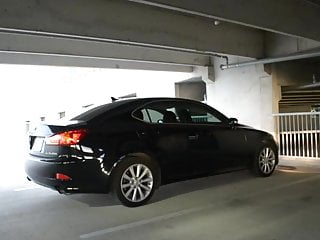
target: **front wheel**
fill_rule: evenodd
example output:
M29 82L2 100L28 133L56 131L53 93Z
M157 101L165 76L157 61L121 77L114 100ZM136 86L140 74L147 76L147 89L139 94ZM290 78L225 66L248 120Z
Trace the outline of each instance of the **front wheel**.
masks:
M135 207L143 205L152 197L154 191L156 186L157 176L157 167L152 161L143 159L135 158L131 158L126 160L120 165L115 174L114 179L113 189L121 203L126 206L131 207Z
M267 177L271 175L274 171L276 166L276 154L274 148L269 145L263 145L265 146L261 147L256 155L252 166L252 170L255 175L263 177Z

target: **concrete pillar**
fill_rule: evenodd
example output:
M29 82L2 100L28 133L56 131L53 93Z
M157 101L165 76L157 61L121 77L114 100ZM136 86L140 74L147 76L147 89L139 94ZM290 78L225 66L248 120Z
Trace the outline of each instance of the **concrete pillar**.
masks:
M266 72L263 65L256 65L240 68L225 70L220 70L220 65L225 63L223 59L215 58L214 57L213 62L214 81L206 81L207 85L207 103L218 110L222 112L229 117L237 117L240 123L244 124L273 133L274 133L274 126L272 114L276 109L273 99L275 92L271 75ZM248 59L236 57L230 57L229 60L230 63L246 61ZM202 69L203 72L206 69Z

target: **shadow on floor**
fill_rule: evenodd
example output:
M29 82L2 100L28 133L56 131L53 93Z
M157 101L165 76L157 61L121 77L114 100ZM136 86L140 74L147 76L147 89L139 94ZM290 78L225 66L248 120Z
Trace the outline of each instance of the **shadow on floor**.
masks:
M153 203L168 199L173 198L177 196L197 191L221 186L236 182L244 181L253 178L253 175L249 171L245 170L238 170L236 171L228 172L206 177L198 178L179 182L166 185L160 187L153 197L150 202Z
M120 205L121 204L116 198L113 194L92 194L88 193L90 194L75 194L67 195L67 197L73 200L78 201L87 205L91 207L103 207Z
M154 195L150 201L150 203L155 203L181 195L196 191L220 186L225 185L236 182L243 181L253 178L252 174L251 174L246 170L240 170L231 172L212 176L193 179L170 184L164 185L157 189ZM67 197L73 200L78 201L87 205L91 207L103 207L121 205L113 194L73 194L71 195L67 195ZM276 171L275 174L282 174Z

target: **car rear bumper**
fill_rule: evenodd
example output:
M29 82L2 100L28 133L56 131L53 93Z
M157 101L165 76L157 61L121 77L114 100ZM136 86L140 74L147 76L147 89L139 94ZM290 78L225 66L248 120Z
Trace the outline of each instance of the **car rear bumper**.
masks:
M29 155L29 157L25 163L25 169L28 179L40 185L56 190L61 193L96 193L107 192L109 191L108 184L108 175L103 170L99 161L95 159L86 160L70 159L69 158L64 160L59 157L59 160L51 159L50 160ZM72 180L60 180L55 178L57 173L63 174L69 176Z

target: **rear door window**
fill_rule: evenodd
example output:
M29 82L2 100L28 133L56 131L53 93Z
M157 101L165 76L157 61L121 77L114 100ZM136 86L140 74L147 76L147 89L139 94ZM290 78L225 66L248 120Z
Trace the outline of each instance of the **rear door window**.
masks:
M161 123L161 122L163 119L163 113L160 112L156 110L150 109L146 109L146 110L150 117L150 122L153 123Z
M178 122L175 110L176 108L175 103L171 101L161 101L157 102L154 102L147 105L142 108L135 111L134 111L133 115L134 117L149 123L156 123L160 124L167 123L178 123Z

